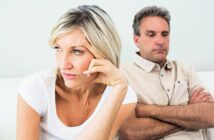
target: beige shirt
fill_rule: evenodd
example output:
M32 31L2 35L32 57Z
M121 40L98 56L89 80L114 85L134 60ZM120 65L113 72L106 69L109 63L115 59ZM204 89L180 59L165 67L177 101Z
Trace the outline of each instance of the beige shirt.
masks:
M159 65L147 60L143 58L137 54L135 54L133 63L125 64L121 66L122 72L123 70L130 84L133 88L138 96L138 100L147 104L168 105L187 105L192 92L196 87L201 85L201 82L192 67L176 61L169 61L169 59L161 69ZM162 139L167 140L207 140L207 131L203 129L195 131L190 130L186 131L181 131L167 136Z

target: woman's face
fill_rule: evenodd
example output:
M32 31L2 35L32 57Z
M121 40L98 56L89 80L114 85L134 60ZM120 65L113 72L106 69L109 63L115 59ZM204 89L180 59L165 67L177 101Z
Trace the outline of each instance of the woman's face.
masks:
M86 76L83 72L88 69L91 60L95 58L93 54L86 48L86 44L87 46L89 45L86 40L85 36L81 30L77 28L68 33L57 38L56 43L56 60L62 76L65 82L65 84L68 88L72 88L72 89L81 87L82 86L87 86L89 81L90 82L95 78L96 74L94 74L89 77Z

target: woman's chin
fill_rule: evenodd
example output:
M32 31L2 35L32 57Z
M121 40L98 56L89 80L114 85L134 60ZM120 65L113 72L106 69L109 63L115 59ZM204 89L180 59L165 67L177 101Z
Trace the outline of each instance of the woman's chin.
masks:
M77 85L70 81L65 80L67 81L65 81L65 86L68 88L72 89L72 88L77 86Z

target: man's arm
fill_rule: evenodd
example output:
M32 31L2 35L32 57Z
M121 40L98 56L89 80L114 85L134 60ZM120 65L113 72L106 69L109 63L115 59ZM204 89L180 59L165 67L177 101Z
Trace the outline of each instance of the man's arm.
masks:
M137 110L136 113L138 117L149 117L160 120L175 124L182 127L187 128L194 129L198 129L205 128L214 127L214 104L212 103L197 103L199 104L195 104L180 106L167 106L153 105L149 105L139 104L136 109Z
M124 121L126 121L131 115L135 110L136 104L137 103L132 103L128 104L125 104L121 105L120 109L117 115L116 120L115 120L112 128L111 131L110 135L109 140L113 140L116 136L120 128Z
M161 138L168 135L176 132L180 130L185 129L184 127L180 127L180 126L152 118L146 117L148 118L144 118L143 116L140 116L141 111L142 113L146 112L145 108L146 110L145 106L142 106L142 104L138 104L138 105L136 109L138 117L142 117L141 118L136 118L135 114L131 116L133 117L124 123L120 130L120 138L123 140L128 140L135 139L133 140L143 139L147 139L145 140L152 139L156 139ZM189 104L194 104L208 102L206 103L211 103L214 101L212 96L206 91L202 88L197 88L197 89L193 91L191 98L190 96ZM152 110L147 110L147 111L151 111Z
M189 101L189 105L167 106L156 105L152 105L138 104L136 108L136 113L137 117L149 117L163 121L177 125L185 128L196 129L214 127L214 119L213 121L214 113L214 106L213 102L214 102L213 98L210 93L206 91L202 88L196 88L198 89L194 90L192 96L191 96Z
M164 136L177 132L183 128L180 127L173 124L168 124L170 123L160 121L155 119L149 118L136 118L134 114L133 117L124 122L120 129L119 133L120 137L120 140L152 140L164 137Z

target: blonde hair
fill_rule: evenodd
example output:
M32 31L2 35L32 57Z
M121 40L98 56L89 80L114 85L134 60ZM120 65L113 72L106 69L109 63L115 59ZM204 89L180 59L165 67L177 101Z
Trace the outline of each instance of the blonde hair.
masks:
M69 32L75 28L78 28L82 30L82 31L85 35L87 40L96 52L105 59L106 59L112 62L115 66L119 67L120 56L121 48L121 44L119 36L114 26L113 22L107 13L103 10L97 6L91 5L93 6L87 5L83 5L78 7L77 8L68 10L58 21L52 30L49 42L50 46L54 46L55 44L56 39L61 35L65 34Z

